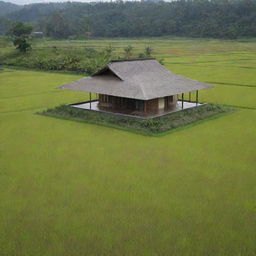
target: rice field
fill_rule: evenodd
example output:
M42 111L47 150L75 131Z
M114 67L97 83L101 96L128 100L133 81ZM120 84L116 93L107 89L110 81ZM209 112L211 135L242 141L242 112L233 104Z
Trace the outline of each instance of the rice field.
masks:
M76 50L88 45L98 48L111 44L121 53L124 46L131 44L138 53L148 44L153 48L156 56L164 59L165 66L172 71L190 78L210 83L215 87L199 94L200 101L236 106L236 111L180 130L161 137L149 137L111 128L35 115L36 112L64 103L83 101L89 97L84 93L60 90L56 89L59 85L81 78L79 75L9 69L5 68L0 75L0 255L7 256L106 255L170 255L174 256L235 255L251 256L256 254L256 166L255 146L256 142L256 57L256 41L231 41L188 39L159 39L67 41L52 41L38 42L35 47L70 47Z

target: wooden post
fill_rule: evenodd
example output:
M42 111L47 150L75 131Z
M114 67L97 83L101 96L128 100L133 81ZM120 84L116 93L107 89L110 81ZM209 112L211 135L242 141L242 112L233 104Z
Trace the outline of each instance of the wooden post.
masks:
M91 92L89 93L90 101L90 110L91 108Z
M184 93L182 93L182 110L184 107Z
M145 99L144 102L144 110L145 114L147 110L146 107L147 101Z
M189 102L191 102L191 92L189 92Z
M196 107L198 104L198 89L196 92Z

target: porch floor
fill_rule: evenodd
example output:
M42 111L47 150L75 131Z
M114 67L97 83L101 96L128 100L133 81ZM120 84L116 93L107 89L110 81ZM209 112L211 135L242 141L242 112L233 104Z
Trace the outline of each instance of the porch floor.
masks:
M114 110L108 109L103 109L98 107L98 100L94 100L92 101L91 102L91 107L90 105L90 101L79 103L70 104L71 107L93 111L108 113L112 113L112 114L128 116L133 117L143 118L145 119L157 117L161 116L180 111L184 110L184 109L193 108L197 106L204 105L201 103L190 102L184 101L183 103L183 110L182 107L182 101L178 101L175 109L171 110L164 110L158 113L147 113L136 111L129 110L125 109Z

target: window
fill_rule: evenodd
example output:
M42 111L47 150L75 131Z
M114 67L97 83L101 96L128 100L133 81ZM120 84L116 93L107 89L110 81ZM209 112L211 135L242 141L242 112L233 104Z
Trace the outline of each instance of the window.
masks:
M138 111L143 111L144 109L144 101L140 100L136 100L135 103L135 109Z

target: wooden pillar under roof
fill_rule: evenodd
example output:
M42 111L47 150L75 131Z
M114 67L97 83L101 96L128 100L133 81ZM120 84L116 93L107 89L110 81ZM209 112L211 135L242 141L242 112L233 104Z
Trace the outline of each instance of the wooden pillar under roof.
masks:
M90 110L91 108L91 92L89 93L90 103Z

